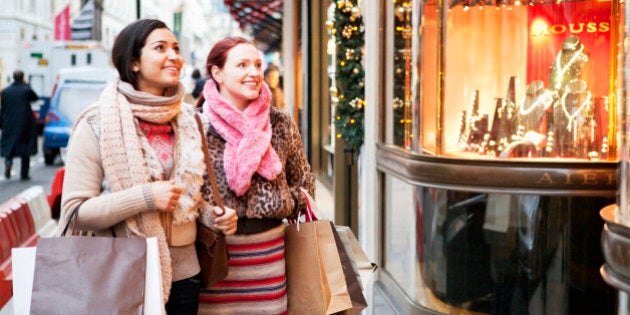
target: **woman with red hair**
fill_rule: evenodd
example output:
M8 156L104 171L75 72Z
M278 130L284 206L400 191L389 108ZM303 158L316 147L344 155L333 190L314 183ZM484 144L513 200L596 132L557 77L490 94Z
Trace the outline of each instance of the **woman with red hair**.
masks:
M236 210L238 217L236 234L226 237L229 255L229 272L227 278L213 285L210 290L202 291L200 313L205 314L285 314L287 310L283 219L296 217L306 209L307 202L302 190L314 194L314 179L303 148L298 128L288 114L270 105L271 93L263 78L262 61L257 49L250 41L239 37L228 37L218 42L209 53L206 66L210 77L197 104L202 107L203 115L209 120L208 146L225 206ZM209 191L204 196L213 197Z

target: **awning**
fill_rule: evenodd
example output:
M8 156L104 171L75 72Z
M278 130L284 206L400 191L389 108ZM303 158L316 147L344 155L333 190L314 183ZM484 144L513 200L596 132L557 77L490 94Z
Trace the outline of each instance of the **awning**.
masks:
M81 9L79 14L74 20L72 24L71 31L71 40L89 40L93 39L93 31L95 16L95 5L94 0L90 0L85 3Z
M242 30L248 32L252 35L257 46L264 51L272 51L281 49L282 20L283 0L264 0L254 1L232 0L224 0L225 5L229 7L230 13L234 19L238 22Z

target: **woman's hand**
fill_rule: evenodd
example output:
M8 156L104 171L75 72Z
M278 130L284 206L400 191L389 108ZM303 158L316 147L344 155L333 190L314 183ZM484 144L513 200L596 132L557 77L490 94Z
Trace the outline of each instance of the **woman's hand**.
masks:
M215 206L213 209L215 217L214 220L215 224L214 225L214 229L221 231L226 235L231 235L235 233L237 228L237 222L238 218L234 209L229 208L225 207L225 212L219 207Z
M176 185L174 179L169 181L159 181L151 183L152 200L156 209L162 211L170 212L174 211L182 192L182 188Z

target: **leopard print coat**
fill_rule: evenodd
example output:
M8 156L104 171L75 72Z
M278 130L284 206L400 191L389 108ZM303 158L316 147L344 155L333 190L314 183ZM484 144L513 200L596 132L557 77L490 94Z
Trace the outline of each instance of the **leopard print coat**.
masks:
M313 196L315 188L314 177L304 151L300 134L290 115L277 108L271 107L270 112L270 118L272 126L272 136L271 143L283 165L283 171L273 180L267 180L256 173L252 176L252 182L248 191L241 196L237 196L228 186L224 168L224 158L225 140L210 126L207 136L208 148L213 165L218 187L225 206L235 210L239 218L249 218L253 219L270 218L282 219L295 217L306 209L307 200L299 189L303 188ZM205 199L211 204L215 204L211 185L206 175L206 183L202 188L202 193Z

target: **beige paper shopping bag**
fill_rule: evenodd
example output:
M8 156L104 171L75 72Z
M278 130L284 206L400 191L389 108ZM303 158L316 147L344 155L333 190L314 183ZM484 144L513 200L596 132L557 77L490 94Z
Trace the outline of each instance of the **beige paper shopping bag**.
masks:
M331 224L329 220L320 220L311 222L289 225L286 230L285 239L285 247L287 280L288 314L312 315L331 314L352 308L352 306Z

